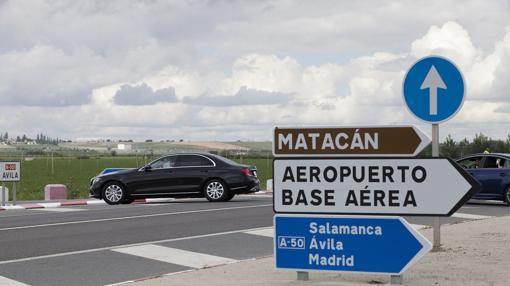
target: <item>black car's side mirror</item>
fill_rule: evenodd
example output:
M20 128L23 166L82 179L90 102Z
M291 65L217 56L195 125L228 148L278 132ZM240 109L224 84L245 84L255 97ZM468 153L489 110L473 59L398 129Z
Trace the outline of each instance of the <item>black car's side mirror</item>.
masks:
M142 168L144 169L141 169L145 172L149 172L152 171L152 167L149 165Z

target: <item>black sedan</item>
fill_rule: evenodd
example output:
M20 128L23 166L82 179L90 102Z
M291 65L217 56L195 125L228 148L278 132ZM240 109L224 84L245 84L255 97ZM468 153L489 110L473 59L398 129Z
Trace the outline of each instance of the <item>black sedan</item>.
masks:
M230 200L237 194L251 193L259 191L259 181L256 174L256 167L242 165L217 155L206 153L178 153L164 156L155 160L140 169L128 169L101 175L92 178L90 186L90 193L92 197L105 200L107 204L128 204L139 198L170 197L206 197L210 202L226 201Z

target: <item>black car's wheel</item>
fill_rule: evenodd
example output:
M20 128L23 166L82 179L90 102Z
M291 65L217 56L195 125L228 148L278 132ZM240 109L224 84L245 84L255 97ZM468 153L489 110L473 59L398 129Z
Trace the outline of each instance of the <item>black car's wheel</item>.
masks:
M508 187L507 187L504 193L504 202L508 205L506 206L510 206L510 186Z
M224 201L228 201L232 200L232 199L235 195L231 193L229 193L227 197L226 197Z
M229 192L226 186L223 182L219 180L214 179L209 181L204 185L204 194L207 199L208 200L212 202L217 202L224 201L228 200L229 196Z
M134 202L135 198L131 197L127 197L120 203L125 204L130 204Z
M121 203L126 199L126 193L123 186L118 182L110 182L103 187L102 195L103 199L107 204L114 205Z

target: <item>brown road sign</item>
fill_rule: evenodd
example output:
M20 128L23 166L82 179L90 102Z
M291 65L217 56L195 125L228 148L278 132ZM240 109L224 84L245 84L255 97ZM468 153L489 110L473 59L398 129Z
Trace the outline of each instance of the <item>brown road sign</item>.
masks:
M273 153L276 156L305 156L309 155L320 156L415 156L430 144L430 139L415 126L375 126L371 127L278 127L274 128Z

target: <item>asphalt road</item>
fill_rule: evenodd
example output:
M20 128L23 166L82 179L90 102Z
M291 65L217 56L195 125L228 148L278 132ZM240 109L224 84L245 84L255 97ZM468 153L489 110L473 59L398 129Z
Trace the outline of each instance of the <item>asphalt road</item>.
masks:
M0 215L0 285L59 285L102 285L233 262L272 254L271 230L273 213L272 208L272 198L267 196L241 196L228 203L210 203L202 199L182 200L161 204L111 206L101 205L77 206L57 209L4 211ZM510 214L510 208L498 203L485 202L466 204L454 217L442 218L442 223L456 223L468 220L479 219ZM410 223L423 226L430 225L433 219L426 217L407 217Z

